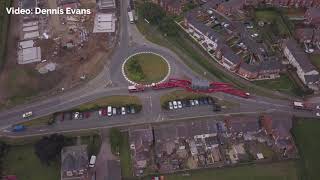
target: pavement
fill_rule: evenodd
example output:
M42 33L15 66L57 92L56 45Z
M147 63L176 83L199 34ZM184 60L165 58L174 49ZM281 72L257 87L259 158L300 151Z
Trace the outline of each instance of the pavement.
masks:
M184 77L195 78L200 78L201 76L193 72L175 53L168 49L150 42L143 37L137 29L135 25L129 23L127 14L128 0L120 1L120 18L119 43L117 44L111 57L111 62L105 65L100 74L88 83L76 89L70 91L62 92L61 94L34 102L17 106L0 112L0 129L6 129L14 124L19 123L61 111L70 109L84 103L98 99L102 97L116 95L129 95L127 88L128 83L122 75L121 66L125 59L133 53L148 51L160 54L168 60L172 69L171 77L180 78ZM37 130L30 130L16 134L4 131L3 136L31 136L56 132L75 131L85 129L95 129L104 127L121 126L125 126L144 123L150 123L162 121L169 121L184 118L193 118L201 116L209 116L226 115L244 113L249 113L272 112L276 111L283 112L298 116L306 116L313 117L316 112L295 111L291 106L291 101L287 100L273 99L265 97L253 95L252 98L246 99L222 93L211 94L220 99L241 104L236 108L232 108L224 110L220 113L215 113L208 109L199 109L184 111L167 112L161 109L160 102L160 97L172 90L162 90L156 91L148 90L144 92L134 94L142 100L143 104L143 108L142 112L129 118L127 117L119 117L108 120L102 120L98 118L78 123L70 122L58 123L49 128ZM22 114L29 111L33 111L33 116L29 119L23 119ZM106 86L107 82L112 82L110 85Z

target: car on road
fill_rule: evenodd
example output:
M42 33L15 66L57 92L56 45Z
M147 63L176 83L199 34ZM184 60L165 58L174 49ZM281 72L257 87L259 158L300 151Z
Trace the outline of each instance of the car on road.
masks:
M182 104L181 101L177 101L178 108L181 109L182 108Z
M21 116L24 118L28 118L32 116L33 115L32 111L30 111L25 113Z
M178 105L176 101L173 101L173 105L174 109L177 109L178 107Z
M113 107L109 106L107 108L107 114L108 116L112 116L112 108Z
M125 107L121 107L121 115L125 115L126 114L126 110Z
M171 101L169 103L168 101L168 106L171 111L173 109L173 105Z

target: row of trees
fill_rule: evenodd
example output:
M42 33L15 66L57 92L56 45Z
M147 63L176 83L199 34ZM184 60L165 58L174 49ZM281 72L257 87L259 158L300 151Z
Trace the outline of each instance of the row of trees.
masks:
M166 16L166 14L161 7L155 4L148 2L141 4L139 10L140 16L144 19L148 20L152 25L158 26L159 30L165 34L165 35L172 36L176 35L178 33L178 29L177 25L174 21L172 17L168 16Z

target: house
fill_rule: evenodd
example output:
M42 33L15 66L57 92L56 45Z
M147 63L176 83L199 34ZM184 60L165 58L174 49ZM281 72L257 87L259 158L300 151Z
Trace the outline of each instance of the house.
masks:
M88 158L87 145L80 145L78 146L68 146L63 148L61 152L61 180L82 180L88 178Z
M217 9L220 12L228 16L230 16L231 15L239 12L239 10L243 9L245 5L245 0L230 0L220 4Z
M288 59L289 63L297 69L297 73L299 77L304 84L310 88L314 90L318 90L319 78L319 73L315 67L315 66L311 64L309 57L303 51L299 46L296 41L292 39L287 39L289 40L285 40L282 46L284 55Z
M232 50L228 45L224 44L219 44L217 49L216 52L216 56L217 58L223 66L227 69L231 71L236 71L239 67L242 62L243 61L241 57L233 51Z
M131 154L133 161L134 173L138 176L142 175L144 171L145 168L147 168L151 153L150 151L150 147L153 143L153 139L154 141L152 130L150 126L140 126L142 127L137 127L129 130L129 139Z
M183 6L188 2L185 0L152 0L152 2L160 6L166 12L172 15L180 15L183 11Z
M313 7L311 8L310 8L306 11L305 16L307 23L314 25L317 27L320 27L320 7Z

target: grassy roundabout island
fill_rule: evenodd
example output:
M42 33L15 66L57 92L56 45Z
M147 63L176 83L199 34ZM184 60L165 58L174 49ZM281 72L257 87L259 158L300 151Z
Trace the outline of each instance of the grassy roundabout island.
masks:
M124 72L128 79L136 83L143 84L147 84L156 83L162 80L166 77L169 72L169 68L167 62L160 56L155 54L149 53L141 53L143 54L138 54L134 55L128 59L124 65Z

